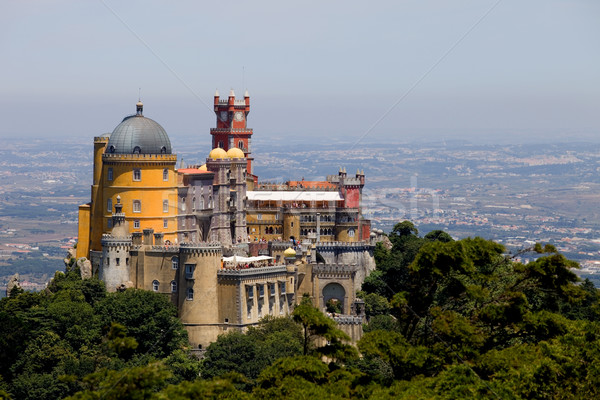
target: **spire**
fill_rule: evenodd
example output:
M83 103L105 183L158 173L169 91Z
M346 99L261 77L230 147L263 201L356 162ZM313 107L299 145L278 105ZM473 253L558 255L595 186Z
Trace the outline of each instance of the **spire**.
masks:
M229 97L235 97L235 94L233 89L231 89L229 95Z
M250 97L249 94L248 90L246 90L244 96L245 97Z
M219 97L220 95L218 89L216 89L215 92L214 97Z

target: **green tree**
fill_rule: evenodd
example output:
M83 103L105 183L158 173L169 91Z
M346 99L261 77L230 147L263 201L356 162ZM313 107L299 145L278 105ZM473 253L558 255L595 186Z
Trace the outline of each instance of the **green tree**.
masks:
M183 347L187 344L187 334L181 322L177 317L177 311L175 307L168 299L161 295L150 291L134 289L128 289L122 292L108 293L105 298L95 304L95 311L103 326L108 330L113 322L119 323L127 328L129 336L133 337L138 343L137 353L146 354L160 358L166 357L174 351Z
M312 351L336 359L342 360L354 357L356 353L353 347L344 343L351 339L346 334L336 327L336 323L314 307L308 295L304 295L299 305L295 307L293 314L293 319L302 326L303 332L303 354L308 355L311 350L312 341L317 338L325 339L326 344L318 347Z

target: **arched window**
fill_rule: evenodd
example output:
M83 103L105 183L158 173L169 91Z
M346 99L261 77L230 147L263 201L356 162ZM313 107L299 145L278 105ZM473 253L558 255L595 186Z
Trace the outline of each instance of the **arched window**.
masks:
M244 144L243 140L239 140L238 143L238 148L240 149L244 149Z
M139 146L135 146L133 150L133 154L140 154L141 152L141 148Z
M161 154L165 154L167 151L167 150L165 146L162 146L161 149Z
M112 144L109 148L109 153L113 153L115 152L115 148Z
M171 291L172 293L176 293L177 291L177 282L173 280L172 282L171 280Z
M194 294L193 288L188 288L186 294L186 300L193 300Z
M199 209L201 210L205 208L204 205L204 198L202 195L200 198Z
M172 269L178 269L179 261L178 257L174 256L173 258L172 256Z
M141 181L141 170L136 168L137 169L133 169L133 180L136 181Z
M211 194L209 197L209 208L213 208L214 207L213 204L213 199Z
M186 211L186 206L185 199L183 196L181 199L181 209L182 211Z
M164 170L163 168L163 181L168 181L169 177L168 170L166 167Z
M154 280L152 283L152 285L153 291L158 292L159 288L159 282L158 280Z
M218 143L218 147L220 148L224 148L224 144L223 141L219 141Z
M353 228L349 228L351 229L348 229L348 236L350 237L354 237L355 235L355 230Z

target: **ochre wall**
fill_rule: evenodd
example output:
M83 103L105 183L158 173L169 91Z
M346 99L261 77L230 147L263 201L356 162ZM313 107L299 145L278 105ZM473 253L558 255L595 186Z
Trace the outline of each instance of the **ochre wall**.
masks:
M76 254L76 258L84 257L89 258L90 230L90 204L79 205L78 220L78 238Z
M176 156L172 155L144 155L148 158L165 161L163 162L145 162L143 158L138 155L121 155L120 160L114 161L105 159L102 174L102 192L100 209L102 210L103 217L100 222L102 232L109 233L108 221L113 213L108 208L107 200L112 198L112 211L117 201L117 196L119 196L130 232L141 232L145 229L153 229L156 233L160 232L164 234L164 239L175 243L177 228L177 186L175 168ZM141 201L141 212L133 212L133 200ZM133 178L133 169L141 169L141 179L137 182ZM108 167L113 169L113 181L108 181ZM167 200L169 205L166 213L163 210L163 200ZM168 180L163 180L163 169L168 169ZM164 228L164 219L168 220L168 228ZM139 228L135 227L134 220L139 220Z

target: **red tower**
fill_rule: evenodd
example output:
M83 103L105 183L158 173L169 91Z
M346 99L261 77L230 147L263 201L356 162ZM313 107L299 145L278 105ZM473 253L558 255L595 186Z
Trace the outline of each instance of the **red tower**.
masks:
M248 174L252 174L252 162L250 146L252 130L247 128L246 123L250 108L250 103L248 91L246 91L243 100L236 100L233 88L229 94L228 98L221 100L218 91L215 92L214 99L214 109L217 119L217 123L216 128L211 128L210 132L212 136L212 148L220 147L227 151L231 148L236 147L241 149L244 153L247 159L247 170Z

